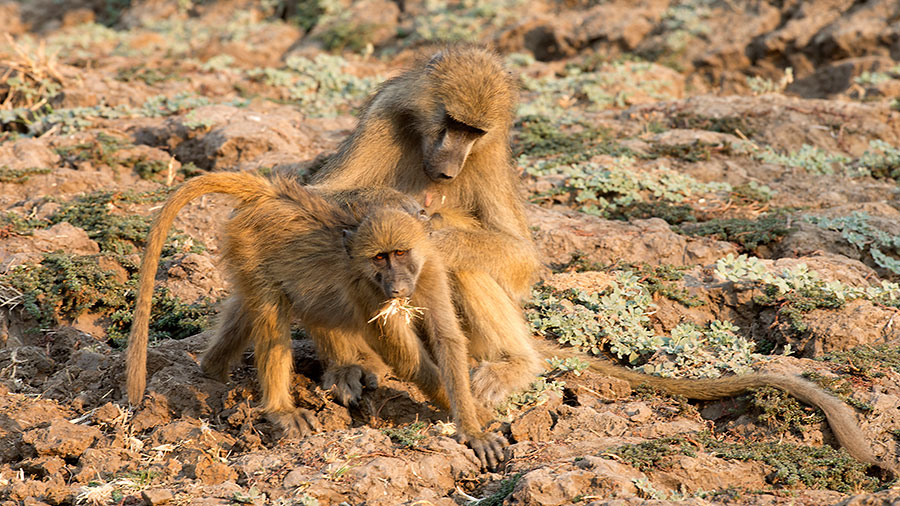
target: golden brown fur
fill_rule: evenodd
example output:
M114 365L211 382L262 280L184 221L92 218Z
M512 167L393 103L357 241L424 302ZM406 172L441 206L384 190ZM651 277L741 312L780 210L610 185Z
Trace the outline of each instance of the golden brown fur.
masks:
M315 176L316 183L332 191L371 186L389 186L422 200L441 199L442 207L431 237L451 273L454 299L469 337L469 353L477 365L471 377L476 397L494 403L513 390L526 386L541 368L533 340L521 314L520 301L528 294L538 262L524 216L524 207L510 157L508 141L516 99L515 83L497 55L480 48L463 45L446 47L429 58L422 58L408 71L383 83L362 109L358 126ZM806 381L792 377L759 374L716 380L689 381L653 377L608 364L599 366L604 373L623 378L633 384L645 383L695 399L725 398L757 386L774 385L824 410L838 439L858 460L877 463L847 406ZM351 340L337 332L314 333L313 337L331 361L332 371L355 370L355 378L345 378L339 373L329 373L341 400L352 403L359 395L358 352L334 346ZM446 140L444 132L456 129L459 133Z
M503 399L511 391L525 387L542 368L519 304L529 293L539 263L525 219L524 204L510 155L509 138L516 103L517 83L496 54L474 46L456 44L418 61L410 70L383 83L363 107L358 126L315 176L315 182L328 190L339 191L357 187L388 186L421 200L427 197L441 201L441 227L431 237L449 269L455 301L469 340L469 353L478 365L471 376L475 397L492 404ZM330 358L332 370L339 371L358 362L358 353L334 344L347 342L346 336L325 332L312 335L319 347ZM361 390L353 379L336 379L335 384L344 402L353 402Z
M310 411L295 408L290 392L291 357L290 322L297 316L311 333L330 331L351 336L354 341L337 345L354 347L377 355L402 378L413 381L430 399L450 409L462 439L470 444L484 463L493 468L502 457L503 438L483 431L472 396L467 365L467 344L456 318L445 268L439 254L431 249L417 203L393 190L368 190L344 195L344 209L326 199L314 190L284 178L269 179L249 173L213 173L189 180L170 197L153 224L140 271L140 284L127 355L127 391L131 403L139 403L145 390L147 335L154 276L163 243L176 213L192 199L207 193L223 193L238 198L235 213L226 225L223 253L224 265L232 281L234 294L225 306L215 339L202 358L202 369L210 376L226 381L231 365L251 342L254 346L256 366L263 393L262 405L269 416L293 436L313 431L318 423ZM369 322L393 296L409 297L411 305L424 308L423 315L410 325L401 315Z

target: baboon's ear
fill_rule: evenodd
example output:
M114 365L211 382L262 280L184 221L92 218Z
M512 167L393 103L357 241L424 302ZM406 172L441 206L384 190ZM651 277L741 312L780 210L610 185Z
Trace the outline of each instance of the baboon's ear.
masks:
M348 256L352 256L351 253L351 244L355 233L356 232L350 229L342 229L342 243L346 252Z

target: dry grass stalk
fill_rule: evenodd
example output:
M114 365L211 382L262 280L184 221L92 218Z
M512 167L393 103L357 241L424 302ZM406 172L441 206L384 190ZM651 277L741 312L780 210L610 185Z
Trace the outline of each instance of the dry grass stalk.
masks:
M371 323L381 318L380 325L386 324L387 320L399 314L405 318L405 322L408 326L413 319L418 317L423 313L425 308L416 307L411 305L409 298L393 298L388 301L377 314L367 322Z
M52 81L59 85L63 85L65 80L57 67L58 62L56 53L49 54L46 49L46 44L44 40L40 41L36 52L33 56L28 53L24 47L16 42L8 32L4 34L7 43L12 49L14 53L11 58L0 60L0 83L7 83L10 78L18 76L24 81L30 81L36 89L33 97L42 97L35 101L14 92L12 87L7 84L6 97L0 104L0 108L9 108L15 106L14 101L20 102L24 106L34 111L46 102L45 95Z

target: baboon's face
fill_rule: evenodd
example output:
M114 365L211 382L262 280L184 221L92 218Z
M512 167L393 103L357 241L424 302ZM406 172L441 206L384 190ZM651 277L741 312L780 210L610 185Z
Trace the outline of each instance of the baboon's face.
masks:
M435 182L449 182L459 175L476 141L485 135L486 131L466 124L456 120L448 115L445 115L438 128L432 133L422 135L424 169L428 177Z
M412 297L421 268L421 262L417 257L415 250L395 250L376 254L370 259L373 267L373 281L380 286L386 298L390 299Z

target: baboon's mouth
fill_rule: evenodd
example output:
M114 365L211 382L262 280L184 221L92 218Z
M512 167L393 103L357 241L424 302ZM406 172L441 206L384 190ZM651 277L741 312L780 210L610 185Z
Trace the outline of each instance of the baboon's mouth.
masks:
M413 319L421 315L426 308L417 307L410 304L410 298L406 297L391 298L382 306L381 310L372 317L368 322L371 323L381 319L379 324L384 325L390 319L399 315L403 317L407 325L411 323Z

